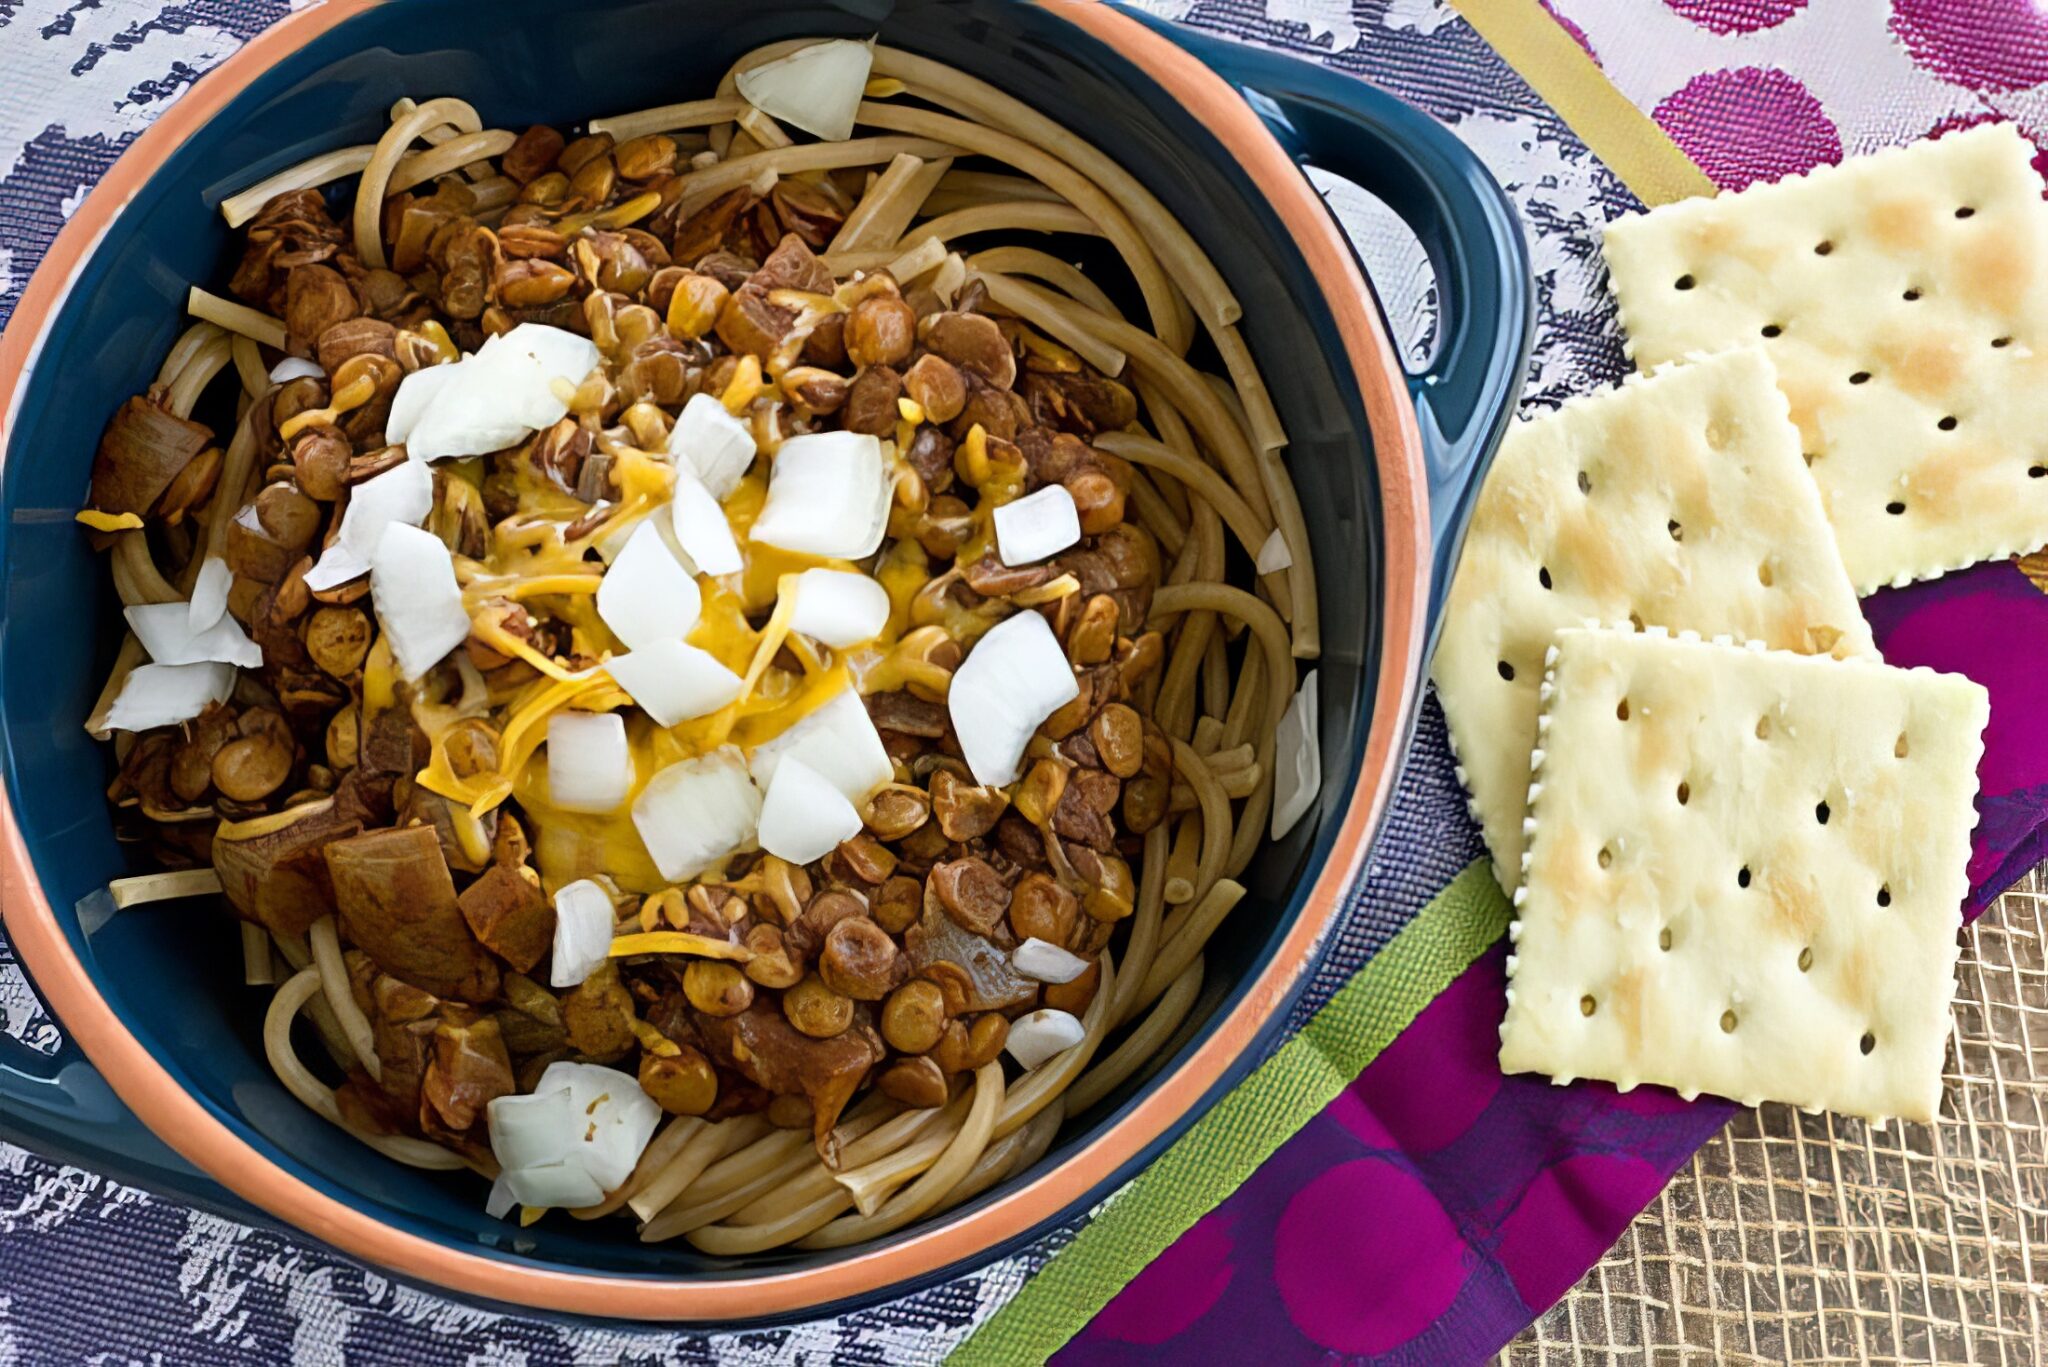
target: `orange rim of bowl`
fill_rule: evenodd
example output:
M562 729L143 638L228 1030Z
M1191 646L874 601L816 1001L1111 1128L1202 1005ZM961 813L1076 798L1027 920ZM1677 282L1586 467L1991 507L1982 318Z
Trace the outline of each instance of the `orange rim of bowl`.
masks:
M1399 745L1408 733L1412 677L1419 671L1429 562L1423 455L1401 368L1349 245L1310 184L1256 115L1221 78L1173 42L1096 0L1035 0L1040 6L1116 49L1176 97L1234 156L1280 218L1316 278L1328 283L1327 300L1356 378L1378 458L1385 542L1382 656L1358 783L1306 901L1269 964L1182 1065L1161 1077L1107 1130L996 1201L822 1266L745 1277L676 1280L567 1271L465 1251L393 1227L297 1178L238 1135L174 1080L107 1004L64 933L40 884L4 786L0 784L0 875L7 932L40 992L122 1101L173 1149L245 1201L351 1254L453 1291L525 1307L613 1318L682 1321L740 1320L794 1313L924 1279L1025 1234L1071 1208L1181 1120L1248 1048L1298 980L1343 903L1395 781ZM266 29L202 78L132 143L68 221L30 281L0 344L0 414L12 416L46 331L84 263L115 217L165 158L271 65L380 0L324 0Z

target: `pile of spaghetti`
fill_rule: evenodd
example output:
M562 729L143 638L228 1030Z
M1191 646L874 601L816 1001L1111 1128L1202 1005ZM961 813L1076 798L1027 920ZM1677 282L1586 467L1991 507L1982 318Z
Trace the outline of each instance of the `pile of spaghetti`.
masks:
M157 870L115 884L117 903L217 893L240 916L247 981L272 986L264 1043L284 1084L305 1103L395 1161L483 1173L493 1214L634 1212L644 1239L684 1237L711 1254L856 1243L958 1203L1036 1162L1057 1131L1157 1056L1201 993L1204 943L1244 891L1234 878L1315 796L1315 746L1313 577L1278 420L1235 325L1239 310L1217 271L1154 197L1094 148L988 84L890 47L836 40L776 44L743 57L709 99L596 121L584 134L487 129L462 100L400 101L382 138L287 169L222 204L246 244L226 293L191 290L192 325L104 433L82 522L107 553L130 630L88 728L114 744L117 826ZM1060 256L987 240L1104 238L1122 261L1137 317ZM1223 378L1188 363L1196 345L1217 357Z

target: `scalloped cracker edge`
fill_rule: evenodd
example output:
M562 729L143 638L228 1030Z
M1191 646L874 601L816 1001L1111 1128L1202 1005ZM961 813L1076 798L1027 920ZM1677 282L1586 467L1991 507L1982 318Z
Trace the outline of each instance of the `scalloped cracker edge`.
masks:
M1684 1098L1712 1092L1753 1106L1767 1100L1879 1119L1932 1120L1939 1105L1983 729L1990 713L1986 691L1964 677L1861 661L1840 662L1681 634L1562 630L1547 658L1540 748L1533 768L1528 875L1517 896L1500 1058L1504 1071L1675 1087Z
M1516 886L1542 659L1557 629L1618 620L1728 634L1802 652L1872 656L1875 648L1799 453L1798 439L1767 359L1753 347L1662 368L1516 424L1503 442L1482 492L1448 601L1445 632L1432 666L1459 770L1504 890Z
M1774 362L1852 580L1862 594L2035 549L2048 542L2048 214L2032 145L2008 123L1978 126L1710 199L1694 199L1616 220L1606 228L1605 251L1628 354L1648 367L1693 353L1761 343Z

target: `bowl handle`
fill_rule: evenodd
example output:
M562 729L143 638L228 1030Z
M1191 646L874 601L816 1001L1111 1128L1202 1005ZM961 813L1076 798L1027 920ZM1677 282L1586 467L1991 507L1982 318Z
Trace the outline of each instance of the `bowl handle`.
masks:
M1190 31L1130 9L1125 11L1186 49L1237 88L1293 158L1342 176L1378 197L1408 225L1427 252L1437 283L1440 340L1430 364L1407 378L1426 457L1434 548L1430 601L1431 643L1478 487L1518 400L1533 336L1534 290L1527 248L1510 200L1478 157L1438 122L1383 91L1350 77L1297 58Z
M177 1198L246 1219L255 1217L251 1208L218 1186L148 1130L111 1089L104 1078L73 1042L61 1040L55 1053L45 1053L8 1034L0 1033L0 1138L67 1164L74 1164L148 1190L175 1193Z

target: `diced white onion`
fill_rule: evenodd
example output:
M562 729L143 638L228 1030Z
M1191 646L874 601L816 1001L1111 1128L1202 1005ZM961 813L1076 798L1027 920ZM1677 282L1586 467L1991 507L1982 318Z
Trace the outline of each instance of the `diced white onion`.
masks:
M502 1170L499 1176L495 1179L487 1195L485 1212L488 1217L494 1219L501 1219L508 1215L519 1202Z
M666 727L714 712L738 697L744 680L709 653L679 640L664 640L613 657L604 665L607 672L657 724Z
M371 558L371 594L375 613L406 681L415 681L466 639L471 628L447 547L432 533L399 522L388 523Z
M800 866L824 857L844 841L862 831L862 817L843 793L830 781L796 757L784 755L765 794L759 821L758 840L765 851Z
M306 358L285 356L271 369L268 377L273 384L283 385L299 378L325 379L327 372L316 362Z
M642 522L603 577L596 596L598 615L630 650L667 640L680 640L695 624L701 612L701 594L694 579L677 561L660 534L655 517Z
M688 558L700 573L715 575L735 574L743 569L743 561L722 507L692 471L678 468L675 473L675 486L670 508L673 534Z
M618 714L565 711L550 716L547 742L549 803L566 811L595 814L611 812L624 802L631 790L635 771L622 719Z
M1262 575L1273 573L1289 568L1293 564L1291 552L1280 530L1276 527L1259 549L1255 564L1257 572Z
M576 385L599 363L597 348L587 337L539 324L523 323L503 334L491 336L479 351L451 365L429 366L406 376L401 382L386 429L387 440L403 440L413 459L428 460L484 454L510 446L531 432L554 424L568 411L553 385L557 379Z
M576 987L607 960L615 920L614 905L606 891L591 879L580 879L561 888L552 899L556 915L550 970L550 986L557 988Z
M1060 984L1071 982L1087 971L1090 962L1061 947L1037 938L1027 938L1011 954L1012 967L1022 976L1041 982Z
M994 517L999 559L1008 568L1039 562L1079 542L1081 534L1077 508L1070 493L1060 484L1050 484L1033 493L995 508Z
M886 629L892 607L887 591L875 579L863 574L819 568L805 570L795 578L796 601L791 620L791 629L834 648L846 648L872 640Z
M884 536L893 491L884 469L880 442L874 435L837 431L797 435L783 442L774 456L768 496L749 533L753 541L816 556L857 560L874 553Z
M427 464L409 460L352 487L336 539L304 577L309 589L318 592L339 586L365 573L386 527L395 523L418 527L431 512L433 501L433 475Z
M138 605L124 609L125 618L154 663L161 665L186 665L216 662L247 668L260 668L263 662L261 649L249 638L235 618L224 614L204 631L193 632L189 604L175 601L161 604Z
M1047 717L1078 695L1078 684L1061 646L1042 616L1033 611L1020 612L992 628L973 646L954 675L948 691L948 709L965 758L978 784L1000 787L1016 780L1028 740Z
M716 500L728 497L751 466L757 449L750 427L732 415L716 396L701 393L690 397L670 433L667 450L681 465L688 464Z
M221 620L226 611L227 596L232 580L232 573L223 556L208 555L205 559L195 579L190 599L188 616L190 630L195 633L204 632Z
M738 91L755 109L829 142L850 138L872 65L871 45L847 39L833 39L808 46L742 73L737 79Z
M531 1093L497 1097L487 1106L487 1120L493 1153L501 1165L503 1184L513 1201L536 1208L592 1205L626 1181L659 1122L660 1108L629 1074L603 1066L565 1062L550 1064ZM503 1205L495 1192L490 1201Z
M1316 687L1318 671L1310 669L1283 714L1276 731L1274 754L1274 795L1270 829L1273 840L1279 839L1299 821L1315 800L1320 788L1319 703Z
M671 765L652 776L632 806L632 817L647 852L664 878L677 882L699 874L753 843L761 809L761 795L749 775L746 761L736 746L726 745L707 754Z
M1084 1040L1085 1030L1080 1020L1069 1012L1047 1008L1031 1012L1011 1023L1005 1048L1027 1073Z
M237 675L233 665L211 662L181 665L147 664L130 671L105 720L109 729L135 732L185 722L199 715L209 704L226 701L233 691Z
M748 757L755 782L765 790L772 782L780 761L794 756L821 775L858 807L874 789L893 780L895 769L857 692L849 686L775 737L754 747Z

